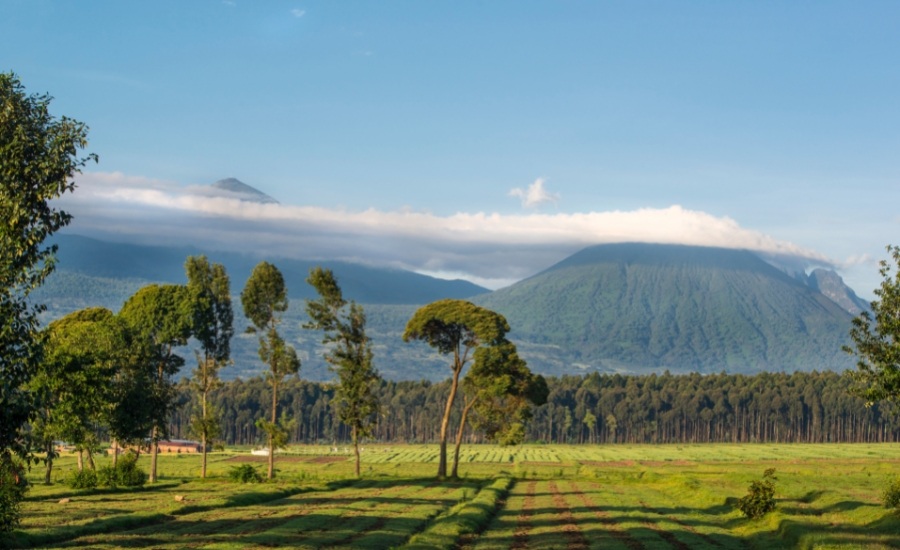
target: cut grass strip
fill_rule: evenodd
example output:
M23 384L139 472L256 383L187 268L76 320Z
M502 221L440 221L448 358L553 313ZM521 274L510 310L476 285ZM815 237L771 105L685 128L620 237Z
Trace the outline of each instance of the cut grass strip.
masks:
M407 544L400 548L422 550L435 549L454 549L462 536L481 532L485 529L496 514L500 502L506 497L513 482L512 478L504 477L496 480L488 486L481 489L471 501L465 501L458 504L437 518L422 532L411 537Z

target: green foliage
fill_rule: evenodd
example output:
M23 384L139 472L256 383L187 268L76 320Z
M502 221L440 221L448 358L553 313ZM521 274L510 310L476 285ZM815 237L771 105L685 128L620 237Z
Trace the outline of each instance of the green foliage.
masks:
M259 483L263 481L263 476L252 464L242 464L229 469L228 476L229 480L236 483Z
M883 489L882 496L882 502L886 508L900 508L900 477L888 481L887 486Z
M365 332L366 316L361 306L351 301L348 310L340 287L331 271L317 267L312 270L307 281L319 294L319 300L307 300L307 313L311 321L304 328L324 331L323 344L331 346L325 354L325 358L333 372L338 375L339 383L336 393L338 415L341 421L351 428L352 443L357 447L361 439L370 436L380 408L377 393L380 377L372 362L373 356L370 341ZM360 476L360 458L356 452L356 476Z
M97 471L85 468L80 471L76 470L72 471L66 478L66 483L70 488L78 490L84 490L96 488L99 482Z
M445 355L452 354L453 359L450 366L452 374L450 391L446 401L441 422L440 437L440 453L437 477L444 478L447 474L446 449L449 423L458 388L459 378L467 363L472 359L471 354L483 347L508 345L515 349L505 338L510 328L505 318L497 313L463 300L444 299L431 303L417 310L407 323L403 336L403 341L421 340ZM457 453L465 423L465 414L474 402L470 401L464 409L464 414L457 437ZM454 476L458 461L454 460Z
M759 518L775 509L775 481L777 481L774 468L769 468L764 471L762 480L753 481L750 486L748 494L738 500L737 508L746 516L751 519Z
M850 334L855 347L844 347L845 351L858 356L857 371L851 374L856 384L852 391L871 404L883 400L900 403L900 246L889 246L887 250L894 265L886 260L881 261L879 271L883 279L880 288L874 290L877 299L871 303L872 313L864 312L854 319Z
M188 289L191 306L192 335L200 342L202 351L195 351L198 367L194 370L192 385L200 405L191 420L191 431L201 439L203 458L201 468L201 477L206 478L207 448L220 433L220 425L216 409L208 404L210 393L221 385L217 372L230 360L230 342L234 332L229 278L222 264L210 265L205 256L192 256L187 259L185 266L188 279Z
M111 488L126 487L139 487L144 485L148 478L147 473L137 466L138 455L133 453L127 453L118 459L116 466L105 466L100 468L97 473L98 485Z
M241 300L245 316L253 323L252 331L260 334L258 339L260 360L270 368L267 375L272 391L271 421L257 421L257 426L268 434L269 460L267 478L272 480L275 476L274 465L274 450L281 439L287 439L282 435L284 431L277 423L278 388L285 376L299 372L301 364L294 348L286 343L277 330L281 313L287 309L288 303L287 291L282 274L275 266L266 262L261 262L254 269L241 294Z
M96 155L77 158L78 150L87 146L87 126L66 117L58 119L49 113L50 95L28 95L15 73L0 73L0 381L0 474L5 482L0 490L0 530L8 530L17 523L19 503L25 490L9 480L17 477L13 455L24 459L30 456L30 442L22 429L35 413L34 401L26 386L41 360L41 337L38 332L38 316L44 306L29 301L29 294L41 285L53 268L55 247L42 244L46 239L71 221L71 215L50 205L50 201L74 189L73 177L89 160L96 160Z
M21 503L28 488L23 465L6 453L0 455L0 533L8 532L19 525Z
M278 313L282 313L287 310L288 302L287 291L282 273L273 265L267 262L260 262L253 270L241 294L241 300L245 316L251 321L257 331L265 331L276 321Z

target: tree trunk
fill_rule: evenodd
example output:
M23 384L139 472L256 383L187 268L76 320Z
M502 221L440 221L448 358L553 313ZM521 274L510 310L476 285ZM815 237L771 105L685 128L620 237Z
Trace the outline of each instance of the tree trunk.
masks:
M151 461L149 477L149 482L154 484L157 480L157 467L158 445L158 428L154 426L151 433Z
M268 448L269 452L268 457L268 468L267 479L271 480L275 478L274 465L274 431L276 427L277 417L276 411L277 403L277 383L274 378L274 371L273 373L272 400L272 416L271 420L272 424L268 434Z
M467 416L470 410L475 403L476 399L473 399L471 403L467 402L464 404L456 437L455 443L454 456L451 474L450 478L457 479L458 477L458 467L460 450L466 424Z
M439 458L438 477L442 479L447 477L447 444L448 430L452 407L458 388L458 381L462 368L460 366L454 370L450 393L447 400L443 417L441 422L440 435L440 445ZM460 363L457 359L456 364Z
M201 474L201 479L205 479L207 472L207 435L208 430L207 417L207 391L205 387L202 393L201 414L201 439L202 451Z
M84 456L83 458L84 450L81 448L78 449L77 463L77 467L79 472L83 472L84 468Z
M47 441L46 458L47 456L46 463L45 476L44 483L49 486L51 483L52 466L54 453L54 447L52 441Z
M351 428L352 432L352 439L354 447L356 460L355 467L355 473L357 478L360 478L360 453L358 437L358 431L356 425Z

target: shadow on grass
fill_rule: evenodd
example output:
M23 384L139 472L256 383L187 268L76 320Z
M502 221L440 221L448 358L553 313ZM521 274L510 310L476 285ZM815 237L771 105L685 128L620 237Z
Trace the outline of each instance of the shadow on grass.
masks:
M437 496L431 499L418 497L424 489L436 487L447 488L448 492L464 488L477 489L479 484L472 481L438 482L431 477L404 481L371 479L333 481L322 486L290 487L274 491L251 491L232 494L215 504L188 504L167 513L137 513L118 510L85 524L77 525L61 525L38 532L18 531L11 536L0 540L0 547L18 548L39 547L51 544L61 544L96 535L110 534L116 546L139 546L144 543L151 546L158 543L148 541L161 538L153 535L155 531L176 532L188 537L232 526L241 537L259 531L277 539L282 535L267 533L287 521L283 517L303 517L304 528L314 531L335 522L335 517L315 515L316 507L326 503L332 509L350 509L356 507L354 513L360 517L371 517L373 512L383 508L413 509L419 507L433 507L412 525L400 525L400 531L391 537L391 545L403 542L413 532L444 509L456 503L456 499ZM219 526L202 518L188 518L192 515L255 506L264 505L264 514L243 516L238 520L221 522ZM327 539L336 541L349 540L357 536L354 530L338 535L330 533ZM374 525L406 521L390 516L366 520ZM341 489L371 491L372 495L338 495L333 493ZM390 496L392 491L402 489L413 496ZM262 517L273 514L281 516L277 518Z

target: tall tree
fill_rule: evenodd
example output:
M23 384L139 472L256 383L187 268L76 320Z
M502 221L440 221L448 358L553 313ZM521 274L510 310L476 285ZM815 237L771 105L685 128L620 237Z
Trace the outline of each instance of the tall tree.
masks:
M152 375L152 383L144 389L144 402L153 405L149 408L151 415L151 462L149 480L152 484L157 481L157 461L159 440L168 436L168 420L174 394L173 377L184 364L184 359L174 352L176 347L186 345L191 332L192 324L191 306L186 287L179 285L148 285L138 290L123 306L119 315L126 321L140 341L144 354L144 365Z
M355 468L356 477L360 477L360 439L371 436L373 424L379 409L377 390L381 378L372 364L373 353L365 329L366 318L362 307L353 302L348 305L331 270L316 267L311 270L307 282L317 290L319 300L306 300L306 310L311 321L305 324L304 328L324 331L323 343L330 347L325 353L325 359L330 365L330 369L338 375L339 383L335 396L340 420L350 428L356 461Z
M879 271L883 279L879 288L874 290L877 299L871 302L872 313L864 312L854 319L850 334L855 347L845 346L844 350L858 357L857 370L851 375L856 384L852 389L855 394L863 398L869 405L882 400L900 403L900 246L890 246L886 247L891 260L881 260Z
M201 478L206 478L208 446L214 438L218 437L220 430L219 420L209 402L209 394L221 384L218 375L219 369L230 361L230 341L233 334L233 314L230 291L230 280L222 264L210 264L205 256L190 256L185 263L188 280L187 286L192 306L192 330L194 338L200 343L201 351L195 351L197 366L193 373L192 386L197 394L200 406L192 420L192 432L200 437L202 449Z
M450 391L446 401L440 427L440 444L438 477L443 478L447 477L447 443L450 419L458 389L460 376L475 349L483 345L496 345L506 341L505 336L510 329L506 319L501 315L463 300L446 299L431 303L417 310L407 324L403 336L403 341L422 340L442 354L452 354Z
M254 324L250 329L258 334L260 360L270 368L267 377L272 388L271 421L259 420L257 425L266 432L269 453L267 479L274 479L274 451L277 446L283 446L286 439L286 431L284 422L279 426L277 410L278 388L285 376L298 373L301 365L294 348L286 343L277 330L283 312L287 310L288 304L287 290L281 272L273 265L267 262L260 262L253 270L241 294L241 300L245 316Z
M488 439L505 444L516 444L521 442L525 437L524 423L531 417L530 405L542 405L546 403L548 391L546 382L542 376L533 374L518 354L515 345L505 340L493 345L482 346L475 350L473 363L463 379L463 405L456 436L451 476L455 479L458 475L459 455L465 429L470 418L470 412L474 412L473 423L476 428L484 432Z
M16 457L21 461L31 454L23 429L35 409L26 384L40 361L41 342L38 333L38 314L43 307L28 300L29 293L41 284L52 269L55 246L44 246L45 239L70 222L71 215L50 206L49 201L74 189L73 178L88 161L98 159L93 153L79 159L77 152L87 146L87 125L65 117L57 118L49 113L50 95L28 95L18 77L12 73L0 73L0 378L4 382L0 386L0 492L21 484L10 484L11 479L25 479L17 474ZM10 494L0 495L0 532L10 529L18 523L18 504L25 490L10 489Z

